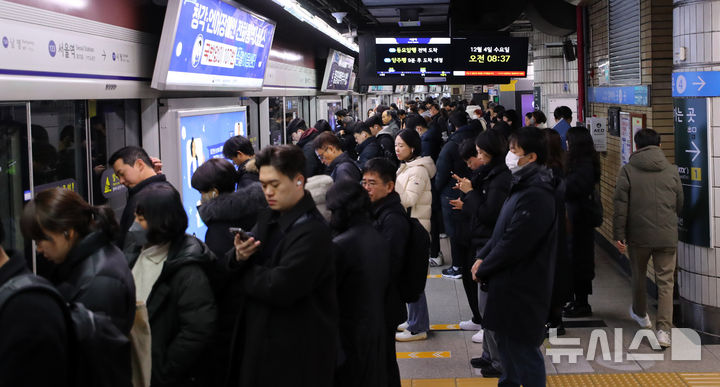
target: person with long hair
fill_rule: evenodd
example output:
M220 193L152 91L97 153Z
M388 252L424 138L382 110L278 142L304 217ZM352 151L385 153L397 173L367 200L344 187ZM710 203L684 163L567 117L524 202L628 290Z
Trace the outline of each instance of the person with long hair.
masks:
M462 280L472 313L472 319L460 322L460 329L479 331L471 337L474 342L483 342L483 356L471 359L471 363L475 368L480 368L483 376L488 377L498 376L502 370L496 344L491 335L485 335L481 325L483 312L479 305L480 286L472 278L471 268L475 261L475 253L483 248L491 236L501 209L510 192L512 176L505 163L505 156L507 152L507 144L503 136L498 131L490 130L480 133L471 144L474 149L464 156L474 170L473 178L458 180L457 188L464 193L462 212L469 215L469 229L470 253L466 259Z
M572 274L572 288L573 300L563 310L564 317L584 317L592 315L592 310L587 298L592 292L592 281L594 277L594 228L590 223L593 201L592 197L595 186L600 181L601 171L599 156L595 150L592 137L588 129L583 127L572 127L567 132L567 149L565 199L569 227L567 233Z
M400 196L402 206L407 209L410 216L417 219L430 234L430 227L432 200L431 180L435 173L436 169L431 157L427 156L421 156L421 140L419 134L414 129L405 129L399 132L395 140L395 150L397 157L401 164L397 171L395 190ZM427 338L427 333L429 329L429 317L426 297L424 291L417 302L408 304L408 325L406 329L396 335L396 340L401 341L423 340Z
M567 249L565 195L565 162L566 155L561 144L562 140L560 134L553 129L545 128L544 132L548 148L548 158L545 165L553 173L553 184L556 188L556 205L558 220L558 239L555 272L550 310L546 327L546 336L549 336L549 329L556 328L558 336L566 334L562 319L562 307L572 299L570 280L571 281L570 263Z
M366 190L356 182L348 180L339 180L327 192L327 207L332 212L330 224L334 237L335 259L339 313L339 327L341 348L344 355L344 362L339 365L336 375L336 386L381 386L387 384L385 328L385 298L390 279L390 244L373 226L370 213L370 199Z
M136 222L147 232L147 241L139 255L128 255L128 261L135 279L137 302L146 302L151 332L152 361L151 386L194 386L196 381L203 381L207 386L209 375L207 356L215 333L217 313L212 287L206 273L215 257L208 247L194 236L184 233L189 223L178 192L171 188L158 186L140 198L135 211Z
M119 331L128 336L133 325L135 313L135 288L133 279L122 252L113 243L119 229L113 210L108 207L94 207L87 203L75 192L59 188L53 188L39 193L25 206L21 221L22 232L25 238L35 240L39 254L56 265L56 269L49 279L55 286L68 303L82 303L89 311L105 313ZM103 385L112 380L113 385L131 385L130 343L117 348L117 352L106 356L113 358L112 369L102 370L105 381L93 380L93 385Z

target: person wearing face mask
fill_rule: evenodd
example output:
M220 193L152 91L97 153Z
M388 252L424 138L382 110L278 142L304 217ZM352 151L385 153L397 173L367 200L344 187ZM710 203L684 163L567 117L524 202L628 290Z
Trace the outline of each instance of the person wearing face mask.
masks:
M558 219L556 209L555 189L551 172L544 166L547 156L547 148L542 130L534 127L523 127L514 132L509 139L510 148L505 161L512 174L512 184L508 198L503 205L490 239L481 250L476 253L476 261L472 268L473 278L483 283L488 292L483 317L483 325L496 342L503 370L498 385L545 386L546 372L542 353L539 348L545 339L544 331L550 305L557 244Z
M211 347L216 334L217 310L211 282L206 273L216 258L208 247L194 236L184 233L189 222L177 190L166 187L154 187L139 200L136 209L136 222L147 231L147 241L139 255L127 257L136 286L136 301L146 303L151 332L152 361L151 386L179 386L210 385L209 356L211 349L216 350L223 345L226 355L215 359L226 359L229 348L221 343Z
M49 279L68 303L80 303L93 312L106 314L121 334L128 335L133 325L136 310L134 281L123 254L112 242L118 227L113 210L107 207L92 207L75 192L59 188L53 188L39 193L25 206L21 220L22 233L26 240L35 240L39 254L56 265L56 270ZM113 381L113 385L131 385L130 345L128 341L127 345L119 346L115 352L103 356L113 359L113 369L103 370L103 375Z

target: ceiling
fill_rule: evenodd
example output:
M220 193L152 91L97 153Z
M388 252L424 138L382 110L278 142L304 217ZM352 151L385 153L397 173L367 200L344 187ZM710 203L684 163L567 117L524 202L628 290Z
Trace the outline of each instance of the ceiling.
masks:
M574 6L581 0L510 0L492 1L470 0L298 0L313 13L322 17L331 25L336 27L342 32L354 30L379 34L403 33L413 31L449 33L492 32L500 31L509 32L530 32L534 27L546 29L546 33L561 35L570 33L574 29L567 27L575 22ZM399 27L398 22L402 20L420 20L421 27ZM341 27L331 14L333 12L347 12ZM537 8L542 10L543 15L555 19L556 14L558 20L552 20L548 23L538 18ZM553 30L552 24L564 24Z

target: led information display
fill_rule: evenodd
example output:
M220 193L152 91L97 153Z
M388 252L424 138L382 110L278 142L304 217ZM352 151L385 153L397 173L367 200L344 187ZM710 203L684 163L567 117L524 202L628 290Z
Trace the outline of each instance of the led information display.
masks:
M528 49L528 38L508 37L487 37L483 38L452 38L452 60L453 76L494 76L525 77L527 73Z
M407 75L434 76L444 77L450 74L452 69L450 61L451 51L451 38L431 37L429 38L376 38L376 68L378 76L403 76Z

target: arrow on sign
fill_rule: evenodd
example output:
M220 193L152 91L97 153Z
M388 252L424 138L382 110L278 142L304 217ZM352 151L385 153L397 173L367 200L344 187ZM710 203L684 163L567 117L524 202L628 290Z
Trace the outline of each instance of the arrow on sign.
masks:
M695 141L691 141L692 146L696 149L692 150L685 150L686 153L694 153L692 160L694 162L701 152L700 151L696 144L693 142Z
M698 90L698 91L702 90L702 89L706 84L706 82L698 75L697 77L700 82L693 82L693 85L699 85Z

